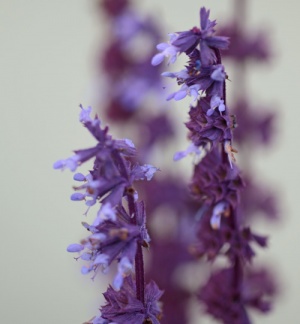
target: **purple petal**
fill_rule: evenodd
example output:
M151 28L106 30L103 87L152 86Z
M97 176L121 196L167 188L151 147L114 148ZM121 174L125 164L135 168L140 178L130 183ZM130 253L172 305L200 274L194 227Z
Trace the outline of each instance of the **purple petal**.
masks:
M99 254L96 258L94 262L93 261L93 265L102 265L107 266L109 258L109 256L105 254Z
M154 66L156 66L162 63L165 57L164 54L160 53L158 54L157 54L152 58L151 63Z
M183 90L184 91L179 91L175 93L174 98L174 100L178 101L184 99L187 95L187 91Z
M166 99L168 101L174 98L174 97L176 93L172 93L168 95Z
M214 112L214 109L210 108L211 109L207 110L206 114L207 116L211 116Z
M81 273L84 275L88 274L92 269L90 268L85 267L87 266L83 266L81 269Z
M225 75L223 66L220 66L212 72L211 77L212 79L216 81L222 82L226 79L225 78L226 75Z
M204 8L203 6L200 10L200 25L202 30L204 30L208 27L210 10L206 10L205 6Z
M73 179L76 181L85 181L86 179L86 178L83 174L79 173L75 173L77 174L74 174Z
M92 112L92 107L89 106L89 107L85 109L81 104L80 108L81 106L81 111L79 115L79 121L83 123L92 122L93 122L92 118L90 116L91 110Z
M79 252L83 250L84 248L84 246L80 244L74 243L76 244L71 244L67 247L67 251L73 253L75 252Z
M157 50L162 51L163 51L169 47L170 45L166 43L161 43L156 46Z
M228 48L230 42L229 41L229 37L219 36L212 36L214 37L207 38L206 41L207 45L213 48L223 49L223 50Z
M88 252L84 253L80 256L81 259L87 261L91 260L92 254L90 253L86 253Z
M64 160L59 160L57 161L53 164L53 168L56 169L62 169L64 166Z
M224 104L225 103L220 103L219 107L218 108L220 112L221 112L225 111L225 107L226 108Z
M164 77L176 78L177 77L175 73L169 72L164 72L160 75Z
M221 220L221 215L219 214L215 214L211 217L210 222L211 227L215 230L218 230L220 228Z
M72 201L81 201L85 199L85 195L81 193L75 193L73 194L72 194L70 198L71 198Z
M144 172L146 177L148 181L150 181L155 173L155 171L156 173L159 169L149 164L142 166L141 168L143 172Z
M180 152L176 152L173 157L174 162L175 161L178 161L187 156L187 155L186 151L178 151Z

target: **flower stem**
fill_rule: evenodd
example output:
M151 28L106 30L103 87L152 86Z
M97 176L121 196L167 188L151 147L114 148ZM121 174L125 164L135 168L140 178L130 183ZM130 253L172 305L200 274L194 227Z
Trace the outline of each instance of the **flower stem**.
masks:
M144 268L143 255L142 251L142 247L140 243L138 243L137 248L137 252L135 258L135 263L136 283L136 293L137 299L141 301L144 305L145 299L144 300L145 289Z
M136 286L136 293L137 299L141 301L144 305L145 297L144 299L145 291L144 266L143 257L142 246L140 241L138 239L137 244L137 251L135 257L135 264ZM134 188L125 188L125 194L127 198L128 204L129 215L131 216L131 220L132 224L137 224L137 210L135 201L134 196ZM119 165L120 171L122 175L128 179L129 177L125 164L124 159L116 151L115 157Z
M233 286L237 294L236 298L240 299L240 295L241 285L243 275L240 257L236 255L234 259L233 283ZM231 224L233 231L238 232L239 230L239 222L238 220L236 211L232 210L231 211ZM217 64L222 64L221 54L219 50L217 48L215 51L217 59ZM224 146L222 144L222 152L223 162L228 164L227 159L227 153L225 150ZM223 98L225 106L226 106L226 80L224 81L223 94ZM228 110L226 109L224 113L228 115Z
M137 299L141 301L144 305L145 298L144 297L145 293L145 289L144 268L143 255L141 243L138 239L137 244L137 251L135 257L135 264L136 286L136 295ZM136 224L137 222L136 216L137 214L136 203L135 205L134 197L132 192L128 193L127 192L128 206L130 215L133 215L132 219L132 223Z

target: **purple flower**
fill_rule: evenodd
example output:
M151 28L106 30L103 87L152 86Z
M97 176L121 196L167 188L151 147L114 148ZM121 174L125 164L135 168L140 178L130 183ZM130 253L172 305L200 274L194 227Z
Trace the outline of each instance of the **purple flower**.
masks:
M229 38L221 36L212 36L215 32L216 21L211 21L207 18L209 18L210 11L202 7L200 11L201 31L202 35L200 43L200 48L202 64L207 65L212 64L216 62L215 49L221 49L223 50L228 48L229 44Z
M213 114L215 109L218 108L219 112L222 113L226 108L224 104L224 100L221 100L220 97L215 95L215 96L212 97L210 101L210 106L211 108L207 111L207 115L210 116Z
M113 207L119 204L124 194L125 189L131 187L133 182L145 179L150 180L154 174L158 169L150 165L141 166L137 164L132 164L128 161L125 161L124 158L136 156L136 150L133 143L129 139L119 140L114 140L108 134L108 127L102 129L98 118L93 119L89 116L91 112L91 108L85 109L81 107L80 119L83 124L98 141L95 147L76 151L74 156L65 160L59 160L54 165L55 169L62 169L67 167L74 172L79 165L93 158L95 159L93 170L86 176L75 174L75 180L83 182L82 185L75 187L76 192L71 197L72 200L77 201L85 200L88 207L93 206L98 200L104 205Z
M185 124L190 131L189 137L192 141L196 147L202 146L205 147L208 143L215 146L221 142L232 139L232 131L233 125L230 116L223 114L222 115L215 110L211 111L211 107L209 102L204 98L198 102L196 107L192 107L189 112L190 120Z
M82 267L82 273L85 274L94 271L94 278L101 267L105 271L110 264L115 260L119 260L118 271L114 281L114 286L118 291L122 285L124 277L128 276L132 271L137 248L137 244L141 244L148 245L150 239L146 228L145 219L145 210L143 202L140 202L136 204L136 224L132 224L132 218L123 207L118 207L114 216L115 219L109 219L103 220L99 219L94 222L93 226L87 228L93 233L86 239L81 241L81 245L71 244L68 249L69 252L82 252L82 254L78 257L88 262L88 266Z
M155 55L152 59L151 64L154 66L161 64L163 62L164 58L169 58L168 64L172 64L176 62L177 56L179 52L179 48L173 45L172 44L172 40L177 39L177 35L173 34L170 34L170 40L171 44L166 43L162 43L157 45L157 49L162 52L160 53Z
M238 168L234 165L232 169L228 164L223 162L223 158L222 155L216 147L208 153L202 160L201 162L195 166L193 178L192 182L190 186L193 196L201 201L206 205L210 207L214 207L221 201L224 205L228 204L231 208L235 209L240 199L240 191L245 186L239 174Z
M244 280L240 283L237 282L234 268L228 268L217 271L213 273L208 281L200 290L198 294L198 298L205 306L205 312L226 324L250 324L251 322L246 310L248 308L253 308L261 312L268 312L271 306L270 299L274 294L276 290L272 277L264 270L256 270L246 271ZM235 282L237 286L233 286Z
M189 31L177 33L178 37L173 40L171 44L179 48L180 52L185 52L188 56L200 43L201 62L205 67L211 64L216 63L215 49L227 49L229 44L228 37L216 36L214 35L215 31L216 21L212 21L208 20L210 11L203 7L200 11L200 21L201 29L195 27Z
M187 85L191 86L192 85L198 85L201 91L206 91L207 96L218 96L220 99L223 98L224 92L223 94L224 88L224 82L227 77L226 72L225 74L224 66L220 64L216 64L218 65L213 65L209 67L205 67L201 68L201 73L186 79L185 81Z
M193 97L193 102L195 102L196 101L198 97L198 93L200 89L200 85L196 84L190 86L190 87L185 84L183 84L180 90L171 94L167 97L167 100L169 100L173 99L177 101L184 99L187 95Z
M75 157L57 162L53 167L58 168L69 166L71 170L76 171L72 163L76 161L76 166L90 159L94 159L93 169L86 175L79 173L74 174L74 180L80 182L79 186L73 187L76 191L70 198L75 201L84 200L89 209L98 202L101 203L97 216L92 225L84 223L84 227L91 232L90 236L79 244L71 244L67 250L72 253L79 252L79 258L87 262L87 266L82 267L82 274L94 272L93 279L101 268L104 273L114 260L118 261L118 268L113 284L117 291L121 288L125 277L131 274L134 269L134 263L141 262L141 257L137 260L136 256L138 251L142 256L141 246L149 246L150 238L147 231L145 210L143 202L137 202L139 196L133 186L134 182L144 180L150 180L158 169L149 164L141 165L133 161L136 151L132 141L128 139L114 140L108 133L108 127L102 128L100 121L96 116L93 120L90 116L91 108L85 109L81 106L80 120L96 139L98 143L92 148L75 151ZM127 207L123 207L123 196L127 201Z
M229 44L228 38L214 35L215 31L214 28L217 22L208 20L210 12L203 7L200 11L200 21L201 29L195 27L188 31L180 32L173 34L171 34L170 45L164 43L160 44L158 48L162 53L155 55L152 61L153 66L161 63L165 57L171 56L169 63L174 63L178 53L185 52L188 56L195 50L198 45L200 45L200 53L201 58L200 62L205 66L216 63L215 49L227 49Z
M124 283L121 289L117 291L110 287L108 289L104 294L107 304L101 307L102 318L106 319L117 324L143 324L147 323L158 324L161 316L161 310L158 301L162 295L162 291L158 289L157 285L152 281L146 285L145 292L145 302L144 304L136 298L136 293L135 284L131 276L124 278Z
M207 209L199 221L197 236L198 239L196 243L192 245L191 253L198 258L206 257L208 260L212 261L216 259L216 257L221 255L226 256L233 264L237 257L242 260L250 262L255 255L252 245L254 243L262 247L267 247L267 238L253 233L248 227L242 227L236 230L232 225L232 217L223 212L222 218L218 224L219 228L212 228L212 219L213 209Z
M248 211L240 201L242 191L244 184L237 166L234 154L238 152L232 147L233 131L237 125L235 115L231 115L226 100L226 90L225 83L228 77L222 62L221 51L228 47L228 38L215 36L216 21L209 21L209 11L202 7L200 13L201 29L195 27L188 31L176 33L169 46L176 46L176 56L184 52L188 56L188 60L184 70L177 72L166 72L162 75L176 80L181 89L169 95L168 99L180 100L191 94L196 103L190 106L189 120L186 124L192 144L187 151L179 152L175 155L175 160L187 155L191 151L200 150L201 154L195 164L193 177L190 186L191 192L198 204L198 210L195 214L195 223L196 236L195 243L191 245L190 253L198 257L205 257L212 262L220 256L227 259L228 263L232 268L221 270L212 276L208 282L199 293L199 300L205 304L207 312L224 323L229 324L250 324L250 320L247 314L246 306L253 306L263 311L268 310L268 303L263 300L267 289L262 284L261 291L258 282L248 280L245 270L255 254L254 248L255 244L261 247L267 247L267 238L257 234L251 230L246 219ZM163 54L158 54L155 58L157 64L163 61ZM242 111L246 126L248 119L247 115ZM251 291L250 286L256 287ZM244 289L249 282L248 289ZM249 118L249 126L252 118ZM242 130L247 132L246 127Z

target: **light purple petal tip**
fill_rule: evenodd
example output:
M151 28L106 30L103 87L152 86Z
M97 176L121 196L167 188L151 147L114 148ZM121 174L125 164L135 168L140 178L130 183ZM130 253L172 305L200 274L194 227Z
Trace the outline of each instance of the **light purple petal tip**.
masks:
M85 267L87 266L83 266L81 269L81 273L84 275L88 274L91 270L92 269Z
M79 173L75 173L77 174L74 174L73 179L76 181L81 181L79 182L84 181L86 180L86 178L83 174Z
M72 194L70 198L71 198L72 201L81 201L85 199L85 195L81 193L75 193L73 194Z
M219 214L215 214L211 217L210 222L210 224L212 228L212 229L216 230L220 229L221 219L221 215Z
M59 160L57 161L53 164L53 168L56 169L62 169L64 166L63 160Z
M187 156L185 155L187 155L185 151L178 151L180 152L176 152L173 157L174 162L175 161L178 161L185 157Z
M67 251L72 253L77 252L79 252L83 250L84 248L84 246L80 244L74 243L75 244L71 244L67 247Z
M214 109L211 108L207 110L206 114L207 116L211 116L214 112Z
M162 51L163 51L169 47L169 44L165 43L161 43L156 46L157 50Z
M92 108L90 106L87 108L86 109L81 106L81 109L79 117L80 122L84 123L87 122L92 122L92 120L90 116L90 114L92 110Z
M219 107L218 108L220 112L221 112L225 111L225 107L224 103L220 103Z
M90 253L86 253L88 252L84 253L80 256L81 259L86 261L90 261L92 257L92 254Z
M105 254L99 254L96 258L94 262L92 263L95 265L100 265L107 266L108 264L109 256Z
M199 148L192 143L192 144L188 146L188 148L184 151L180 151L175 153L173 157L173 160L176 161L180 160L185 157L189 154L193 153L197 155L200 155L201 151Z
M169 101L174 98L174 97L176 93L172 93L168 95L166 99L168 101Z
M155 173L159 170L159 169L149 164L147 165L145 165L141 167L142 169L145 173L145 175L148 181L150 181Z
M175 78L176 76L176 74L171 72L165 72L161 73L161 76L166 77Z
M123 284L124 279L123 274L122 276L119 272L115 277L113 281L113 286L116 291L119 291L121 288Z
M160 53L158 54L157 54L152 58L151 63L154 66L156 66L162 63L164 59L165 55L164 57L164 54Z
M224 81L226 76L224 70L223 66L221 66L219 67L212 72L211 77L214 80L219 82L223 82Z
M129 147L134 148L135 148L135 146L132 140L128 139L124 139L125 142Z
M178 101L184 99L187 95L187 91L183 90L184 91L178 91L174 96L174 100Z

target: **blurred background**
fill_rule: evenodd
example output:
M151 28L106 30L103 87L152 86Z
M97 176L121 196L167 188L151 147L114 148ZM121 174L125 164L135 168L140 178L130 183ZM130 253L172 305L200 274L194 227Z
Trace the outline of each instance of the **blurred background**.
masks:
M92 143L89 135L78 123L79 104L99 106L99 101L105 98L97 63L99 52L111 35L107 31L106 21L100 14L95 1L54 1L34 0L23 2L12 0L0 0L1 66L0 80L1 88L1 167L3 183L1 190L1 210L2 224L0 231L2 265L0 272L0 321L4 323L11 321L33 324L82 323L95 315L101 302L103 289L100 280L93 282L80 274L80 266L66 251L67 245L78 240L86 234L80 223L83 218L84 206L69 201L73 180L68 170L63 173L53 171L52 164L58 159L68 157L73 149L86 147ZM267 103L277 114L275 139L270 147L247 152L254 162L256 176L263 179L278 193L281 219L277 224L262 223L259 232L270 235L270 247L259 256L275 270L279 279L281 292L275 303L273 311L266 317L254 316L256 323L299 323L298 303L300 287L300 254L298 250L299 227L297 199L300 157L297 141L298 135L297 131L299 115L297 111L299 37L297 33L299 2L292 0L287 3L277 0L248 0L246 28L265 28L272 44L272 60L266 64L252 64L248 70L247 85L249 92L255 94L253 101ZM232 17L235 4L233 0L213 1L171 1L145 0L137 5L141 13L152 13L164 30L166 37L169 32L186 30L199 24L199 7L205 6L211 9L211 17L217 20L220 27ZM185 121L187 115L186 104L171 104L169 108L172 116ZM230 77L229 92L234 97L234 77L233 66L229 64L228 72ZM211 319L201 316L194 310L195 316L191 323L214 323ZM172 164L173 146L166 155ZM183 124L179 130L185 139L186 132ZM182 163L174 172L185 171ZM179 149L183 149L185 144L178 144Z

